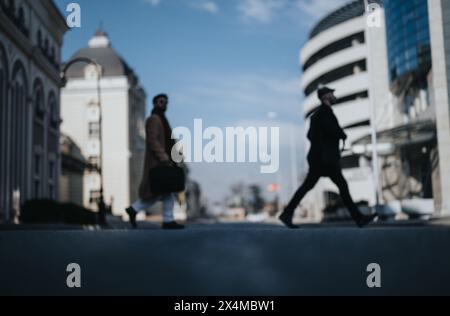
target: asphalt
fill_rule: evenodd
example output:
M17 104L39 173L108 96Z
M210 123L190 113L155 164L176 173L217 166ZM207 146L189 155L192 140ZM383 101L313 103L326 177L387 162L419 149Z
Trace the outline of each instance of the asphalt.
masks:
M237 296L346 295L450 295L450 222L445 220L430 222L404 222L374 225L365 229L359 229L347 223L314 225L304 225L298 230L289 230L278 225L252 224L233 224L189 225L185 231L162 231L157 224L143 224L139 230L129 230L122 226L103 230L93 227L79 227L25 226L0 226L0 295L156 295L185 296ZM81 288L68 288L66 282L68 274L65 269L71 263L77 263L81 268ZM367 268L370 263L377 263L381 269L381 288L369 288L366 282L368 275Z

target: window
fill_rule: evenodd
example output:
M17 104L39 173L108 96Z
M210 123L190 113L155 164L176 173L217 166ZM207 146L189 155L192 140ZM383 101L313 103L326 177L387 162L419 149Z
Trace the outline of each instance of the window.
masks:
M35 154L34 159L34 174L36 175L40 175L41 166L40 163L40 154Z
M54 93L51 93L49 97L49 118L50 124L52 128L57 129L60 121L59 116L57 102Z
M45 140L45 128L44 124L45 118L45 100L43 86L41 80L37 79L34 84L33 91L33 109L34 107L33 116L33 168L33 194L34 198L41 198L42 192L41 186L43 179L43 168L44 160L43 155Z
M33 197L36 198L40 198L41 177L41 154L39 153L35 153L34 155L33 164L34 168L33 181Z
M36 199L40 198L40 181L35 179L33 183L33 197Z
M56 197L55 188L53 184L49 184L48 191L48 198L52 199L56 199Z
M44 117L45 110L44 89L41 81L39 79L34 85L34 114L37 116L41 119Z
M305 71L319 61L333 54L348 48L361 44L365 43L365 39L364 32L362 32L352 35L338 41L332 43L323 48L309 58L304 64L303 69Z
M97 122L93 122L89 123L89 137L94 138L98 138L100 135L100 124Z
M359 160L360 157L356 155L352 155L348 156L342 157L341 162L342 169L351 169L358 168L360 167Z
M101 196L100 191L90 191L89 198L89 202L92 203L96 203L100 197Z
M56 99L55 95L52 91L48 98L48 115L47 138L47 149L48 153L56 155L58 151L59 145L58 137L59 127L59 119L58 108Z
M9 153L10 155L10 163L8 166L10 178L9 178L13 188L21 192L25 192L28 181L27 176L27 165L23 159L17 159L17 157L25 157L31 154L28 150L25 140L31 127L28 124L28 115L27 100L28 92L27 85L28 79L24 68L21 62L17 61L13 68L13 74L11 84L10 96L11 96L10 108L8 120L15 124L11 124L9 137L11 145Z
M45 55L49 54L48 53L49 47L49 42L47 38L44 40L44 44L43 49Z
M51 47L50 52L50 56L49 54L50 61L54 63L55 61L55 48L53 47Z
M48 198L52 199L56 199L56 164L54 160L50 160L48 166Z
M90 156L88 159L88 160L91 165L97 167L95 166L99 166L100 162L100 161L99 157L95 156Z
M18 11L18 21L21 25L25 24L25 17L24 10L21 6Z
M38 29L37 36L37 44L39 48L42 48L42 32L39 30Z
M305 95L308 96L318 89L319 84L327 84L331 82L337 81L346 77L354 75L355 66L359 67L360 71L366 71L366 60L361 60L356 62L340 67L323 75L312 82L306 87L305 91Z
M50 161L49 164L49 179L54 179L55 171L54 173L54 168L55 166L54 162Z
M401 87L401 83L410 73L418 71L418 75L426 74L431 66L430 38L428 9L426 0L404 1L391 0L385 2L388 51L388 57L390 72L390 81Z

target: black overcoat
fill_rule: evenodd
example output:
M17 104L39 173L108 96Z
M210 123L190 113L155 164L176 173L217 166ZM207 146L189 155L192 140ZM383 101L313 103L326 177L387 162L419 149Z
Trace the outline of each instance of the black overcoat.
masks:
M308 161L311 168L320 172L326 176L327 170L332 170L336 168L340 168L340 162L341 158L340 149L340 140L344 140L348 137L340 126L336 117L331 107L322 104L313 114L311 117L310 129L308 133L308 138L312 144L308 156Z

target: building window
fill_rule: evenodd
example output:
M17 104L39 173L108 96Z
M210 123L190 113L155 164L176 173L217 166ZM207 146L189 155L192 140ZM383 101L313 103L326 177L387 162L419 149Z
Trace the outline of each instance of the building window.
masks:
M7 184L8 171L7 158L9 154L7 134L9 129L8 118L7 119L9 105L7 84L9 75L8 74L8 67L6 51L0 41L0 113L0 217L2 212L8 209L7 201L7 197L9 194L9 188ZM3 215L7 216L4 212Z
M100 135L100 124L97 122L93 122L89 123L89 137L94 138L98 138Z
M38 180L34 180L33 187L33 197L36 199L40 198L40 181Z
M320 84L326 85L331 82L334 82L347 77L355 75L355 71L357 68L359 72L365 72L367 69L366 60L362 60L340 67L329 72L323 75L316 79L307 86L305 90L305 95L308 96L317 90Z
M312 66L321 60L327 57L345 49L349 48L365 43L365 37L364 32L359 32L361 33L354 34L345 38L332 43L323 48L309 58L305 63L303 67L303 71L307 70Z
M355 169L360 167L360 157L357 155L349 155L351 156L346 156L341 158L341 165L342 169Z
M47 137L48 141L48 145L47 149L50 154L57 154L59 146L58 136L59 128L59 119L58 108L56 98L53 92L49 96L48 101L49 99L48 112L48 125L47 127L48 133Z
M3 64L3 52L0 45L0 105L1 103L0 110L0 174L5 174L4 165L5 161L4 156L6 152L4 136L6 124L5 125L4 121L6 106L6 72L4 68L6 65ZM0 209L4 209L5 184L4 185L5 175L0 178Z
M35 154L34 159L34 174L36 175L40 175L41 166L40 165L40 154Z
M42 42L42 34L41 30L38 30L37 35L37 44L39 48L42 48L43 43Z
M49 156L48 165L48 173L47 171L48 179L47 185L48 191L48 197L52 199L56 199L57 172L57 160L59 149L59 143L58 139L59 135L59 114L57 100L55 94L51 92L48 98L48 115L47 138L47 151Z
M33 197L36 198L40 198L41 178L41 154L39 153L35 153L34 156L33 163L34 167L33 184Z
M54 179L55 171L54 173L54 168L55 166L54 162L50 161L49 164L49 179Z
M58 108L57 101L55 96L54 93L51 93L49 97L49 117L50 127L56 129L57 129L60 121L59 117L59 113Z
M54 63L55 63L55 49L56 48L52 47L51 46L50 51L49 57L51 62Z
M47 38L44 41L43 51L46 56L48 55L49 46L49 42Z
M33 148L34 152L33 167L33 198L41 198L42 194L43 168L44 161L43 156L44 147L45 141L45 100L43 86L42 82L38 79L34 82L33 93L33 106L34 110L33 125Z
M96 190L92 191L90 191L89 198L89 203L96 203L99 199L101 195L100 191Z
M29 180L27 176L27 165L24 159L19 159L16 157L26 157L31 154L28 150L28 127L29 129L28 120L29 114L27 106L27 100L28 94L27 83L28 81L24 67L19 61L15 63L11 84L11 90L10 94L11 98L9 115L7 119L12 123L9 129L8 137L11 144L9 148L10 162L8 166L9 171L10 189L9 196L12 196L12 192L15 191L26 192L26 186ZM21 203L26 197L23 193L20 201Z
M95 156L92 156L88 158L89 164L90 164L94 167L98 167L100 165L100 161L99 157Z
M56 199L56 165L55 161L51 160L48 165L48 197L52 199Z

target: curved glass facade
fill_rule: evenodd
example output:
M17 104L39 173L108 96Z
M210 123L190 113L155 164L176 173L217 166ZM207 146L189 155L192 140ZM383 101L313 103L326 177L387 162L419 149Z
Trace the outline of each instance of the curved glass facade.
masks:
M394 84L407 75L411 73L422 74L426 74L431 66L431 54L429 25L427 0L385 0L385 5L388 53L389 71L390 81Z

